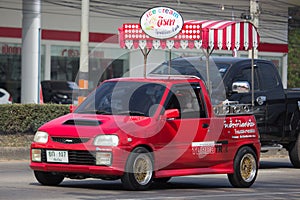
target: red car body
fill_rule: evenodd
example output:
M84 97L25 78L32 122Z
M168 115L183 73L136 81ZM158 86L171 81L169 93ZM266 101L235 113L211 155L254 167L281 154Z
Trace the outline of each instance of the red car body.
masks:
M153 181L166 181L175 176L202 174L228 174L231 184L238 187L248 187L252 185L257 175L260 146L259 137L254 116L250 114L244 115L218 116L214 114L209 95L203 82L196 78L179 77L175 78L164 78L127 78L113 79L106 81L87 98L74 112L53 120L40 127L38 131L46 140L40 140L37 135L31 146L31 161L30 166L34 171L39 182L46 185L58 185L64 177L75 178L121 179L127 189L139 190L148 188ZM190 91L193 95L197 108L192 110L190 115L184 116L182 97L189 98L186 93L181 94L177 91ZM247 162L248 158L251 169L243 169L251 175L240 184L239 178L243 177L243 170L239 167L241 162ZM96 108L98 97L101 102L109 101L110 109L105 111L96 109L91 112L86 108ZM146 107L147 101L154 96L159 99L153 100L147 111L143 114L136 110L139 104ZM114 91L109 98L105 96L112 86ZM177 107L172 105L172 98L178 103ZM102 140L98 142L98 135L105 135ZM123 107L130 111L122 110L123 103L127 104ZM126 91L130 88L136 88L130 92ZM145 170L139 169L144 166ZM245 154L247 159L243 160Z

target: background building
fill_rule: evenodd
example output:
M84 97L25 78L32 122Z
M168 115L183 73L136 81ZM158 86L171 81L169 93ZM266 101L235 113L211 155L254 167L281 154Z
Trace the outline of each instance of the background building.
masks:
M250 16L258 18L258 28L261 38L258 57L273 61L278 68L285 86L287 85L288 31L289 9L300 5L300 1L294 0L285 1L277 0L266 0L256 1L258 8L256 12L250 10L250 0L242 0L238 1L232 0L218 0L211 2L202 0L170 1L156 1L148 0L130 1L105 0L90 2L89 69L89 88L95 87L101 81L108 78L124 76L139 76L143 74L143 57L140 51L132 51L121 49L118 43L118 29L124 23L138 23L140 17L147 9L157 6L168 6L180 12L185 20L191 19L196 20L237 20L246 19ZM79 67L80 45L81 0L64 1L54 0L41 0L41 28L40 35L41 39L39 80L62 80L75 81ZM15 102L20 102L21 88L21 59L22 37L22 0L0 1L0 88L6 88L12 95ZM169 55L168 51L159 50L150 52L148 60L149 65L148 70L167 59ZM198 55L204 55L198 50L179 50L172 52L172 57ZM226 51L215 51L213 55L230 55L233 53ZM237 56L248 56L248 52L240 51Z

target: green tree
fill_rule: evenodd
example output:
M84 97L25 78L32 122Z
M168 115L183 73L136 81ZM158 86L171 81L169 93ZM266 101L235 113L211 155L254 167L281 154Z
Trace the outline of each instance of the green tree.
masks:
M294 28L289 31L289 45L288 64L288 88L299 87L300 87L300 28L298 27L296 28Z

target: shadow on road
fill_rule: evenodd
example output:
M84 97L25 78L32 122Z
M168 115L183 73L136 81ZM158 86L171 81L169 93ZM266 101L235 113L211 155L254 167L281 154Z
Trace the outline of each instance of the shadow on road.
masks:
M226 190L232 187L227 179L227 175L218 175L214 177L213 175L200 175L202 176L173 177L170 182L166 183L154 183L151 188L150 191L174 189L217 189L215 188ZM60 188L67 188L90 189L96 190L117 191L124 191L123 187L120 180L114 181L106 181L94 179L78 180L74 180L67 179L60 185L55 187ZM285 168L287 169L293 168L293 166L290 162L289 157L283 158L262 158L260 161L260 170ZM38 187L45 187L54 188L47 186L43 186L36 182L32 183L29 185L34 185ZM74 195L77 192L71 191L70 194ZM249 188L244 190L250 190Z
M293 166L290 161L289 158L270 158L266 159L261 159L260 162L260 169L267 169L284 168L293 168Z
M213 189L220 188L218 189L232 188L225 175L223 178L217 177L219 178L200 176L196 178L194 177L188 177L182 178L174 177L170 182L166 183L153 183L148 191L134 191L138 193L149 192L153 192L158 190L177 189ZM132 191L126 191L120 181L111 181L93 180L89 179L89 180L80 181L68 180L64 181L63 183L58 186L43 186L37 183L33 183L29 184L32 185L45 188L45 187L54 188L76 188L81 190L84 189L100 190L113 191L121 191L131 193ZM69 193L73 195L77 192L72 191Z

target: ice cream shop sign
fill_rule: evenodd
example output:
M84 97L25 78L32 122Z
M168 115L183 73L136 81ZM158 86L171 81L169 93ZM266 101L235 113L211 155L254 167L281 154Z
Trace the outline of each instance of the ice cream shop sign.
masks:
M141 16L140 20L140 24L141 28L144 32L144 33L153 38L160 39L167 39L176 36L181 30L184 22L182 16L176 11L170 8L166 7L155 7L148 10Z

